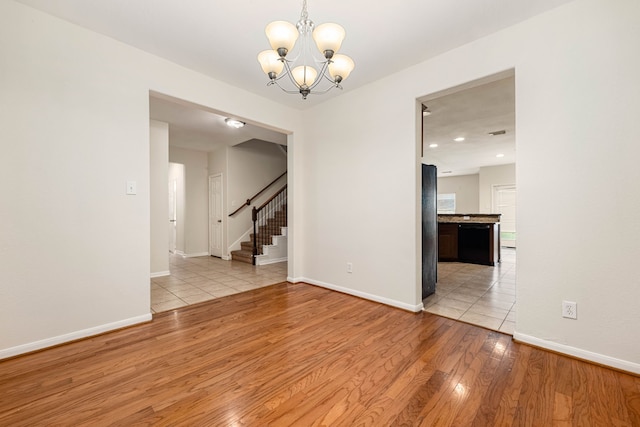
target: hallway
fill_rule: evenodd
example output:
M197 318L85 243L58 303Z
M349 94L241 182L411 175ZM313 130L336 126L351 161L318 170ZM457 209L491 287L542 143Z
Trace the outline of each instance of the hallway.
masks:
M227 261L210 256L189 258L170 254L170 265L171 275L151 279L151 307L152 313L157 313L254 289L286 281L287 275L287 262L259 266L255 266L241 262Z

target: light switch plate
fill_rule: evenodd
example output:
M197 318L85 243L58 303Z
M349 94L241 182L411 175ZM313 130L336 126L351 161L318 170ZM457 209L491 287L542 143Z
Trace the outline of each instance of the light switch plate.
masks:
M126 194L129 195L136 195L137 193L137 185L136 181L127 181L126 184Z

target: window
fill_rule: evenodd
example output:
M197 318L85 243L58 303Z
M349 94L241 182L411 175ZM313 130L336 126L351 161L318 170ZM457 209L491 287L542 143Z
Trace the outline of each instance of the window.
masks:
M437 214L454 214L456 211L456 193L443 193L437 195Z

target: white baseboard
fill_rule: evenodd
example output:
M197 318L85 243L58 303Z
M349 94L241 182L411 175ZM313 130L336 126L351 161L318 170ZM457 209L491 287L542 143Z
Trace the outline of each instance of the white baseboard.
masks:
M538 338L521 333L515 332L513 338L517 341L571 356L588 361L640 375L640 364L615 358L566 345Z
M168 276L170 275L170 271L162 271L158 272L152 273L150 275L151 278L155 278Z
M403 302L355 290L331 284L324 282L302 277L294 279L287 278L288 281L292 281L293 283L304 282L354 296L373 301L405 310L416 313L422 311L424 307L422 302L414 306Z
M203 252L199 253L187 254L183 254L181 255L185 258L200 257L205 256L209 256L211 255L207 252Z
M0 360L22 354L31 352L77 340L97 335L114 330L119 329L141 323L144 323L152 320L151 313L139 316L86 329L54 337L5 349L0 350Z
M257 259L256 261L256 265L265 265L277 263L282 262L284 262L288 260L287 256L282 258L272 259L267 259L263 260Z

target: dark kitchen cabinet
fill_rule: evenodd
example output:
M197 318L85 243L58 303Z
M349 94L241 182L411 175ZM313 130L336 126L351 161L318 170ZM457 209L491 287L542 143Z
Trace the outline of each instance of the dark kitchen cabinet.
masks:
M438 261L458 261L458 229L459 225L455 223L438 223Z
M438 261L454 261L494 266L501 261L500 242L500 223L438 223Z

